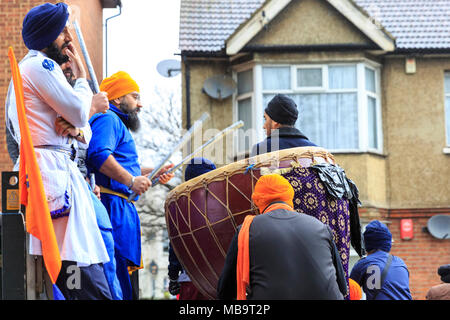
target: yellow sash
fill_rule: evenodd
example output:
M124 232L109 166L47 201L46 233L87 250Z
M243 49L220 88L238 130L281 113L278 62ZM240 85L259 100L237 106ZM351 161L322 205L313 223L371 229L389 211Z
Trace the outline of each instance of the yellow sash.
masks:
M128 196L125 195L121 193L114 191L102 186L100 186L100 192L103 193L115 195L120 197L126 200L128 200ZM135 201L130 201L134 204L135 204Z
M114 191L102 186L100 186L100 192L103 193L115 195L127 200L129 198L125 195ZM141 256L141 265L139 266L128 266L128 271L130 275L135 271L144 268L142 258ZM134 204L136 202L134 201L130 201Z

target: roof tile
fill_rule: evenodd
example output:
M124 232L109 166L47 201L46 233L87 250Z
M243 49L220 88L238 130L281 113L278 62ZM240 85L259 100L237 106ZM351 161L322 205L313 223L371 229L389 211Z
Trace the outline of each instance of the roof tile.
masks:
M353 0L354 3L366 12L396 39L396 48L401 49L423 49L450 48L450 0ZM216 52L225 49L225 42L235 31L240 25L250 18L253 13L263 5L266 0L182 0L180 10L180 39L179 46L182 51L199 51Z

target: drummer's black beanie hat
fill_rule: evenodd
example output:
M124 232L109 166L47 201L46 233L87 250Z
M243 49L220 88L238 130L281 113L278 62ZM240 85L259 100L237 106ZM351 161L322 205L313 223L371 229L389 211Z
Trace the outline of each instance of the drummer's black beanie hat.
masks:
M265 111L270 118L275 121L281 124L286 125L294 125L298 117L298 113L297 106L293 100L287 96L282 94L277 94L268 104Z
M450 283L450 264L446 264L448 265L443 265L438 268L438 273L441 277L442 282L449 283Z

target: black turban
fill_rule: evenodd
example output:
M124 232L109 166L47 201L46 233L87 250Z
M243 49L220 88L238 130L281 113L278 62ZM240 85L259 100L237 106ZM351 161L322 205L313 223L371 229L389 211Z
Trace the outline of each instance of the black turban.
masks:
M268 116L273 120L281 124L286 125L294 125L298 117L298 113L297 106L293 100L287 96L282 94L277 94L268 104L265 110Z

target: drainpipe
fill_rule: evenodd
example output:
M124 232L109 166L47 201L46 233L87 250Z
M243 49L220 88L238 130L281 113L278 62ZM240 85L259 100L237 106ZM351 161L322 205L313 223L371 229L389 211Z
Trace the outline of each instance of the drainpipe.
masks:
M122 4L120 0L119 0L117 4L117 5L119 8L119 13L106 19L105 22L105 47L106 45L105 52L105 77L108 77L108 22L109 20L114 18L120 16L122 12Z
M190 95L190 67L187 61L186 55L182 54L182 59L184 63L185 67L185 80L186 100L186 130L189 130L191 126L191 116Z

